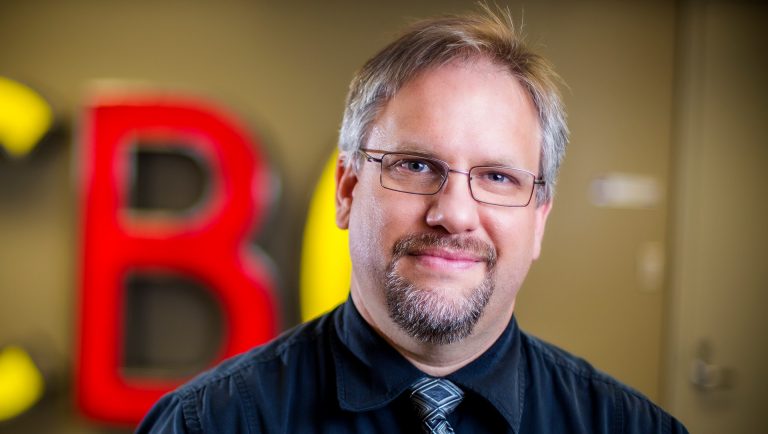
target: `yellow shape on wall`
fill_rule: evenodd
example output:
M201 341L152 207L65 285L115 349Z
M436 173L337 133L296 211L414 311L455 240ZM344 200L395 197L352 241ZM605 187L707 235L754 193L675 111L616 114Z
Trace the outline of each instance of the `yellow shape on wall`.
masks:
M347 232L338 228L335 223L335 173L338 155L335 151L326 164L311 200L303 240L300 281L300 300L302 320L306 321L314 318L330 310L345 300L348 296L350 284L351 262L349 258L348 239Z
M4 147L7 153L12 157L19 158L24 156L30 152L52 125L53 118L52 111L48 103L38 94L31 89L15 81L0 76L0 147Z
M44 381L42 375L28 354L22 348L15 346L8 346L0 351L0 421L10 419L22 413L34 405L42 396L44 388Z

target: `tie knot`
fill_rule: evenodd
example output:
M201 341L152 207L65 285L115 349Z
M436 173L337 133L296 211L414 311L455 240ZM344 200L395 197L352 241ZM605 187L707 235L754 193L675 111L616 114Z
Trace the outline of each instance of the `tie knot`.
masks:
M463 397L463 392L454 384L448 380L437 378L427 378L425 377L414 383L410 390L410 395L417 411L422 420L424 427L426 433L453 433L452 429L448 423L446 417L461 401Z

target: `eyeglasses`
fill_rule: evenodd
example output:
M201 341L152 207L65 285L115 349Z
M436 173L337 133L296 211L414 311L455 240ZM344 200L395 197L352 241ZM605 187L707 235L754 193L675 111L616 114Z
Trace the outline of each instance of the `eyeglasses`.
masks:
M470 193L476 201L487 204L509 207L526 207L530 202L536 185L544 185L545 181L529 171L505 166L475 166L466 171L451 169L447 163L437 159L415 154L391 152L369 149L361 149L360 152L367 162L377 162L381 165L380 182L382 187L391 190L410 194L431 195L438 193L446 183L449 173L467 174ZM381 158L376 158L368 153L382 153Z

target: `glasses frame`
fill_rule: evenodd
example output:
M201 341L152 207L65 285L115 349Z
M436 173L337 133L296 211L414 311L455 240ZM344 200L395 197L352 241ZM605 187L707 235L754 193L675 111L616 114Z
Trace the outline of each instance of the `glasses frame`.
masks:
M410 152L398 152L386 151L366 148L362 148L357 151L364 157L365 161L379 163L380 170L380 174L379 178L381 187L393 191L417 195L434 195L440 192L447 182L449 173L463 174L467 176L467 184L471 195L474 200L480 203L496 206L512 208L519 208L526 207L530 204L537 185L545 185L546 181L542 178L527 170L513 167L500 165L482 166L473 166L467 171L463 171L451 168L449 164L442 160L433 157L418 153ZM531 175L534 179L529 197L525 204L517 205L507 205L488 202L477 199L472 188L470 173L476 169L483 169L489 168L510 169ZM383 172L383 160L386 156L392 154L412 156L429 160L439 164L444 170L440 184L434 192L428 193L420 193L395 189L384 185ZM374 157L368 153L382 153L381 157Z

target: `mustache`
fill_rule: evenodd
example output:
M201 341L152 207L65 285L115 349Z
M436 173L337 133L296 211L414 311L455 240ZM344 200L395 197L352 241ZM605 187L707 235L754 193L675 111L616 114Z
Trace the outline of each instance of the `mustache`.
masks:
M393 262L404 256L412 254L417 254L425 250L434 248L445 249L468 253L481 258L487 263L488 269L492 269L495 265L497 260L497 253L494 247L487 243L478 239L474 238L461 237L431 233L423 233L419 234L409 234L404 236L397 240L393 247Z

